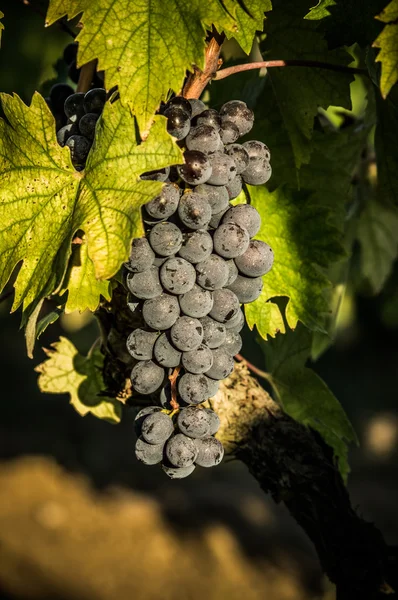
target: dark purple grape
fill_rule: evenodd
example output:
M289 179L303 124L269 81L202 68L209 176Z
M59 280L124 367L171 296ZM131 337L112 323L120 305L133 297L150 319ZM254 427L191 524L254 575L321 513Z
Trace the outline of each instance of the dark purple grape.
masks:
M173 106L173 105L165 109L164 115L167 119L167 132L178 140L182 140L189 134L191 125L190 120L190 114L185 110L178 106Z
M185 182L191 185L197 185L207 182L212 172L212 168L208 158L204 153L197 151L186 151L184 154L185 165L177 165L177 169L180 176Z
M106 100L106 91L102 88L93 88L86 93L84 97L84 108L86 113L91 113L100 114L103 110Z

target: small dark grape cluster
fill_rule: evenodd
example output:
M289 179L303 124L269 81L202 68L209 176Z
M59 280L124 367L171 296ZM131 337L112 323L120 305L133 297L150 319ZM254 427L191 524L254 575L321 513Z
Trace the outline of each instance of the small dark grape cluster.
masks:
M55 84L51 89L46 101L56 120L57 141L61 147L66 146L70 148L72 162L77 170L83 170L86 160L94 139L96 123L102 112L106 99L106 90L102 87L100 74L95 71L92 87L87 93L75 92L70 85L63 83ZM65 48L64 59L69 67L69 77L77 84L80 69L76 69L77 43L72 43Z
M164 471L172 478L181 478L190 474L197 465L209 467L219 463L223 455L222 445L213 437L219 422L215 414L199 405L216 394L220 381L229 376L234 368L233 356L239 353L242 345L240 332L244 324L244 314L240 305L256 300L262 291L262 278L273 266L273 251L267 244L253 238L260 229L261 219L257 210L249 204L232 205L231 201L241 193L243 182L255 185L266 183L271 175L269 148L260 141L237 142L252 129L254 119L253 112L241 101L226 102L219 111L208 109L201 101L175 97L163 108L168 130L184 149L184 164L142 174L141 179L163 181L164 185L160 194L143 206L143 218L146 228L146 237L134 239L129 260L126 264L126 285L129 291L128 306L135 314L139 313L143 325L131 332L127 340L127 350L135 362L131 374L132 389L138 395L156 395L161 406L151 406L142 410L137 417L139 438L136 447L137 458L146 464L162 463Z

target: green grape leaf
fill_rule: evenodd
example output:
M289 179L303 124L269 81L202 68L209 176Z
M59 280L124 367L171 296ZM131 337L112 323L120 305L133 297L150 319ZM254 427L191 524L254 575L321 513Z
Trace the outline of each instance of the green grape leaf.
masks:
M287 66L279 68L270 68L267 73L271 82L274 96L273 101L281 115L284 127L288 135L294 158L294 162L297 169L304 163L308 163L313 149L312 139L314 122L319 107L326 108L331 105L351 108L350 83L354 80L352 74L332 71L326 69L310 67ZM347 67L353 58L343 49L329 51L325 40L317 30L317 22L302 19L302 8L308 3L299 2L292 5L278 1L267 20L266 29L267 37L261 47L267 60L277 59L292 60L314 60Z
M228 37L235 37L247 54L251 49L256 30L263 30L264 11L272 9L270 0L255 0L250 3L250 15L236 0L228 0L224 3L214 0L204 3L200 0L185 2L174 0L152 6L144 2L133 4L127 0L99 0L95 3L84 0L51 0L46 21L47 26L66 15L71 19L80 12L83 26L77 38L79 44L78 61L80 65L97 58L99 69L106 69L107 87L118 85L122 101L131 107L143 132L147 131L161 100L165 100L170 89L180 92L187 70L192 70L193 64L203 69L204 61L206 29L214 23L219 31L224 31Z
M83 238L80 244L74 244L71 258L69 262L68 269L63 284L68 291L68 295L65 310L67 314L78 310L82 312L87 309L93 312L98 308L101 295L107 300L111 300L111 285L110 281L96 279L94 265L88 254L88 248L86 240Z
M377 90L375 91L376 97L377 122L375 134L375 146L377 163L378 183L378 192L381 199L398 207L398 156L396 149L398 134L398 89L394 88L388 98L383 100Z
M336 0L319 0L318 4L310 9L310 10L305 17L305 19L312 20L318 20L322 19L331 15L329 8L335 6L336 6Z
M259 323L261 336L274 335L277 329L283 330L280 325L280 318L275 320L276 310L272 309L273 321L269 321L267 303L272 297L285 296L289 298L286 310L287 324L294 329L299 320L314 331L324 331L324 321L329 309L325 293L330 283L320 267L325 268L335 261L343 257L344 253L340 241L341 235L337 229L328 223L329 210L317 205L308 194L293 192L286 188L279 188L271 193L264 186L254 187L250 186L249 191L252 205L259 211L262 221L262 227L256 237L269 244L274 252L274 263L270 272L263 277L264 284L262 293L258 299L245 308L248 324L252 328ZM268 332L264 324L270 323Z
M382 66L380 85L382 96L386 98L394 84L398 81L398 0L392 0L388 5L376 18L385 24L384 28L373 44L373 46L380 49L376 59L377 62L381 62Z
M266 343L260 342L265 355L267 368L270 373L269 380L284 410L294 419L318 431L329 446L333 447L334 453L338 460L340 471L345 480L349 472L348 457L348 443L358 443L355 432L342 406L323 380L311 369L305 366L311 347L311 333L301 325L293 332L289 330L284 336L280 335Z
M63 312L61 308L57 308L51 311L38 321L36 329L36 339L39 339L46 329L50 325L56 322Z
M121 403L113 398L100 395L105 386L102 378L103 356L99 349L92 350L87 357L82 356L68 339L61 337L59 341L53 344L46 352L48 359L34 369L39 373L38 384L40 390L47 393L58 394L68 393L70 397L70 402L77 412L83 416L90 413L99 418L112 423L118 423L121 418Z
M97 126L97 134L84 171L76 172L71 163L68 148L60 148L56 141L54 120L44 100L39 94L35 94L29 108L16 96L12 97L2 94L2 104L8 123L0 120L0 172L3 188L0 204L0 290L4 287L17 264L22 263L15 282L14 310L22 303L25 311L39 300L53 293L60 287L71 251L71 241L77 230L83 230L86 236L88 257L92 260L96 279L108 279L114 275L128 256L132 238L144 234L139 207L155 195L161 188L162 183L151 181L140 181L139 176L142 172L182 162L182 153L166 130L164 117L157 117L146 142L139 143L134 119L127 108L123 108L119 102L107 104ZM83 296L80 309L85 309L88 299Z
M398 254L398 209L392 206L383 204L374 198L370 198L366 204L360 216L357 237L360 244L360 258L362 275L370 285L374 294L379 293L383 287L385 282L390 274L395 260Z
M0 23L0 44L1 46L1 42L2 32L4 28L4 25L1 21ZM0 13L0 18L1 20L4 16L4 15L1 10Z

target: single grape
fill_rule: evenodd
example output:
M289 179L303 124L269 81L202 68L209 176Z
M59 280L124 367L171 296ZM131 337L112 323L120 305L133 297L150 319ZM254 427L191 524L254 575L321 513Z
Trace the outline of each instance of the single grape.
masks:
M220 223L224 214L228 211L230 204L228 204L228 206L224 209L218 213L214 214L211 219L209 225L211 228L216 229Z
M167 442L165 452L170 463L176 467L188 467L194 463L198 453L194 441L190 438L181 433L175 435Z
M220 114L222 121L232 121L238 128L240 136L244 135L252 129L254 121L254 116L253 111L242 101L234 100L226 103L220 108Z
M84 108L86 113L93 113L100 114L103 110L106 100L106 93L105 89L101 88L93 88L86 93L84 97Z
M202 125L208 125L214 127L218 131L221 126L221 119L218 113L215 109L207 109L202 112L195 118L193 120L193 125L194 127Z
M168 415L163 412L154 412L145 418L142 424L142 436L147 443L154 444L164 444L170 437L174 430L172 419Z
M205 374L209 377L213 379L220 380L227 378L232 372L234 368L234 363L233 358L223 347L212 349L213 357L213 362L212 366Z
M220 138L224 144L231 144L235 142L239 137L240 133L238 127L232 121L224 120L223 119L222 124L220 131Z
M208 383L208 378L202 374L198 374L184 373L178 380L178 392L182 400L188 404L200 404L206 400L211 396Z
M167 117L167 132L178 140L182 140L189 134L191 125L190 119L190 115L187 111L182 108L178 106L169 106L163 113L165 117Z
M229 155L234 161L236 166L237 174L241 174L249 165L249 154L242 144L232 143L234 144L227 145L225 149L225 153Z
M215 254L211 254L208 258L200 262L196 265L197 275L197 282L201 287L212 291L224 287L228 278L229 270L225 260Z
M208 154L218 150L220 143L220 136L216 128L210 125L203 124L192 128L186 138L185 143L188 150L193 151L199 151Z
M195 465L193 464L187 467L174 467L163 464L162 467L163 470L168 477L172 479L181 479L189 476L195 469Z
M249 235L246 229L234 223L221 223L214 233L213 240L215 252L224 258L234 258L243 254L248 249L250 241Z
M199 286L195 285L191 290L186 293L179 296L179 301L182 313L190 317L198 318L206 316L209 313L213 306L213 298L211 292L202 288Z
M242 310L240 310L236 316L225 324L225 328L227 332L235 333L239 333L242 329L245 323L245 319L244 314Z
M180 350L184 351L189 351L197 349L201 343L203 338L203 328L201 322L197 319L187 316L183 316L178 318L171 328L171 340L174 346Z
M91 145L90 141L86 138L82 136L78 135L72 135L65 141L65 146L69 147L71 155L71 159L74 166L79 165L79 166L84 164L87 158Z
M245 183L252 185L261 185L266 183L270 178L272 173L272 169L270 163L264 158L260 157L250 158L249 166L242 173L242 178Z
M126 279L126 284L130 292L140 299L150 299L161 295L163 292L159 277L159 269L155 265L146 270L138 273L128 272Z
M220 382L221 381L210 378L205 375L204 375L208 389L208 398L211 398L216 395L217 391L218 392Z
M242 339L239 333L234 333L230 331L227 331L225 344L224 348L230 355L234 356L240 352L243 344Z
M173 256L156 256L155 254L155 258L153 264L155 265L153 266L161 267L164 263L165 262L171 258Z
M241 273L249 277L258 277L264 275L270 271L272 267L274 259L273 251L269 245L259 240L252 240L250 243L248 248L244 254L235 259L236 265Z
M138 438L141 434L142 424L145 419L147 416L156 412L160 412L161 410L160 406L156 406L150 405L152 406L147 406L141 409L136 415L134 421L134 426L135 432Z
M238 270L236 266L235 261L232 259L226 261L229 270L229 274L228 279L225 285L227 286L234 282L238 274Z
M161 388L159 396L159 401L162 407L168 410L172 410L171 401L172 401L171 386L169 379L166 384Z
M203 343L207 345L208 347L213 349L221 346L224 344L226 337L226 328L224 324L217 322L209 316L206 316L200 319L203 329Z
M206 106L201 100L197 99L189 99L189 102L191 106L192 112L192 118L196 117L198 115L206 110Z
M132 357L138 360L149 360L153 358L154 346L159 334L158 332L151 332L137 327L128 337L126 343L127 350Z
M162 256L170 256L177 253L182 246L183 238L181 230L175 225L169 222L162 222L155 225L151 230L149 236L149 241L152 248L156 253Z
M209 257L213 249L213 242L209 233L204 229L200 229L195 231L183 234L183 243L178 253L183 258L193 264L195 264L204 260Z
M180 365L182 355L181 351L177 350L172 344L170 339L170 335L167 331L167 333L163 333L158 337L154 346L154 355L157 362L162 366L168 368L174 368Z
M236 166L234 160L227 154L217 152L209 156L209 162L211 170L211 175L207 178L207 182L212 185L226 185L236 176Z
M50 89L49 96L51 103L52 109L55 113L59 113L63 112L65 101L70 95L74 94L74 90L69 84L60 83L56 84Z
M180 411L177 418L177 424L181 433L191 438L203 438L210 435L211 418L205 409L201 409L196 407L187 407Z
M184 368L187 372L195 374L199 374L207 372L211 367L213 363L213 357L212 352L206 345L202 344L199 347L192 351L187 352L183 352L182 357L182 364Z
M207 184L202 184L195 187L195 193L199 194L205 198L208 202L211 208L212 215L216 214L230 206L229 205L229 195L226 186L214 186Z
M209 468L220 464L223 458L224 454L224 449L220 441L213 437L210 437L202 439L195 439L194 443L198 451L197 456L195 460L196 465Z
M167 105L167 107L177 107L185 111L191 116L192 116L192 109L191 104L189 100L181 96L176 96L170 100Z
M134 273L145 271L150 268L153 264L155 259L155 254L149 244L148 239L144 238L135 238L132 242L132 246L129 259L125 265L128 270Z
M191 185L199 185L206 182L209 178L212 172L212 168L208 158L204 153L197 151L185 151L184 156L185 164L181 165L177 165L177 170L180 177L187 183Z
M242 190L243 184L242 179L240 175L236 175L227 185L226 187L228 194L230 200L234 199L238 197Z
M78 126L74 123L68 123L68 124L62 127L58 130L56 135L58 144L63 147L68 139L73 135L75 135L79 133Z
M266 159L269 163L271 156L270 151L268 147L263 142L255 140L251 140L244 143L243 144L244 149L246 150L248 154L250 159L260 157Z
M165 167L167 168L150 171L143 173L140 177L141 180L150 180L164 182L168 178L170 171L170 167Z
M77 59L78 43L74 42L72 42L66 46L63 52L63 59L64 61L68 66Z
M248 231L250 238L254 237L258 232L261 226L261 218L256 208L248 204L241 204L232 207L227 211L222 220L223 223L234 223L244 228Z
M183 195L179 203L178 210L178 214L183 224L190 229L195 230L205 228L208 226L211 218L211 208L209 202L202 196L194 192L188 192Z
M168 294L163 293L161 296L147 300L144 302L142 311L143 317L147 325L152 328L158 330L167 330L175 323L180 313L179 304L177 298Z
M138 393L143 395L147 395L152 393L159 389L163 383L165 374L164 369L160 367L150 360L143 361L139 361L133 368L131 374L131 380L133 389Z
M80 119L85 113L83 104L84 98L84 93L74 93L66 98L64 106L64 111L66 116L73 122L77 124Z
M79 127L80 133L89 139L93 140L95 136L95 127L100 115L93 113L88 113L83 115L80 120L78 125Z
M209 433L211 435L215 435L217 432L220 426L220 419L216 413L211 409L204 408L206 409L203 410L205 410L209 417L210 430Z
M165 262L160 269L160 280L165 290L174 294L184 294L193 288L196 278L196 272L194 266L190 263L182 258L178 257L173 257Z
M181 193L178 187L170 183L166 183L159 194L149 202L144 205L148 214L155 219L162 220L169 218L177 209Z
M146 465L155 465L161 462L163 458L163 454L165 443L157 444L158 445L148 443L141 437L137 439L135 446L135 455L137 459L141 462Z
M209 314L210 317L219 322L226 323L236 316L240 309L239 301L235 294L228 289L223 288L213 291L213 307Z
M263 282L261 277L251 278L245 277L239 274L236 279L228 288L234 292L238 298L240 303L244 304L253 302L260 296L263 286Z

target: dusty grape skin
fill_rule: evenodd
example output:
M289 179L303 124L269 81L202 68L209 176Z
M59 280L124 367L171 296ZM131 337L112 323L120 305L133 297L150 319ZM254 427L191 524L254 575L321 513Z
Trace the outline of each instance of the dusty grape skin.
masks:
M209 162L212 170L211 175L208 177L207 182L212 185L226 185L235 177L236 173L236 166L234 160L229 156L223 153L218 152L209 156Z
M255 140L251 140L243 143L242 145L248 154L250 159L256 157L261 157L265 159L269 162L271 157L270 151L268 147L263 142Z
M147 325L152 328L158 330L167 330L173 325L179 316L180 310L178 300L175 296L163 293L161 296L145 301L142 308L143 317Z
M209 290L205 290L199 286L195 285L190 291L179 296L179 301L182 313L189 317L200 318L205 316L209 313L213 306L213 299L212 294Z
M229 270L229 274L228 279L225 285L227 286L234 282L239 272L234 260L230 259L226 261Z
M207 109L200 113L200 115L193 119L193 124L195 127L201 125L209 125L213 127L218 131L221 126L221 119L218 113L215 109L209 108L211 109Z
M189 467L194 463L198 452L193 440L181 433L178 433L171 438L166 444L165 453L170 463L176 467Z
M155 265L146 270L138 273L127 273L126 284L130 292L138 298L146 300L160 296L163 290L159 278L159 269Z
M147 443L142 436L137 439L135 446L135 455L137 459L144 464L149 466L158 464L162 461L163 457L164 448L165 444L163 443L156 445Z
M226 188L228 193L229 199L230 200L232 200L238 197L241 192L243 188L243 184L242 179L238 174L227 184Z
M164 444L172 434L174 430L172 419L166 414L162 412L154 412L146 417L143 421L141 429L144 440L151 444Z
M144 205L148 214L155 219L167 219L177 210L180 197L180 190L174 185L170 183L165 183L160 193L160 194Z
M196 465L207 468L211 467L216 466L221 463L224 455L224 450L222 445L220 441L213 437L210 437L202 439L195 439L194 443L195 443L198 453L195 461Z
M206 381L208 389L208 398L211 398L217 394L219 388L220 380L213 379L208 377L204 375L207 381Z
M242 329L243 328L245 323L245 319L244 314L242 310L240 310L236 316L224 325L227 332L229 331L235 333L239 333Z
M166 291L175 294L183 294L190 291L194 287L196 278L196 272L193 265L181 257L173 257L165 262L160 269L160 281Z
M186 138L185 143L188 150L196 150L208 154L218 150L220 143L220 136L217 130L210 125L202 124L192 128Z
M240 136L244 135L252 129L254 121L254 116L253 111L251 111L243 101L233 100L226 103L221 107L220 112L221 119L231 121L238 127Z
M225 209L229 206L229 195L226 186L213 186L209 184L201 184L195 188L195 192L205 197L209 204L211 208L212 214L216 214Z
M174 467L163 464L162 468L166 475L171 479L181 479L187 477L192 474L195 469L195 465L193 464L189 466L184 468L180 467Z
M242 304L250 303L256 300L260 295L262 290L263 284L261 277L250 278L240 275L238 275L236 279L228 288L234 292Z
M202 344L193 351L187 352L183 352L182 357L182 364L185 370L190 373L197 374L201 374L207 372L211 367L213 363L213 356L211 351L206 345Z
M220 419L216 413L211 409L205 408L204 410L208 413L209 417L210 428L210 432L209 432L211 436L216 434L220 426Z
M265 275L271 270L274 259L274 255L270 246L260 240L252 240L249 245L249 247L243 255L235 259L236 265L242 274L249 277L257 277Z
M158 332L147 331L143 329L137 328L128 337L126 343L127 350L132 357L138 360L149 360L153 358L153 352L155 343L158 337Z
M180 107L178 108L185 110L191 117L192 115L192 108L191 104L189 100L182 96L176 96L170 100L167 105L167 109L169 107Z
M212 214L210 205L206 198L194 192L188 192L181 197L178 208L178 215L184 225L190 229L195 230L206 228L210 221Z
M154 264L155 254L149 244L148 240L145 238L134 238L132 244L132 246L129 259L125 265L128 270L134 273L142 272L148 269Z
M162 333L157 339L154 345L154 355L156 360L161 366L169 368L174 368L180 365L181 360L182 352L176 349L171 343L169 333Z
M223 345L225 341L226 337L226 329L225 325L216 321L207 315L206 317L200 319L203 329L203 341L208 347L212 349L217 348Z
M197 151L186 151L184 154L185 164L181 165L177 165L177 170L180 177L187 183L191 185L199 185L208 181L212 171L211 165L207 157L204 153Z
M178 318L171 328L170 334L173 345L181 351L189 351L197 349L202 342L203 336L203 328L201 323L198 319L186 316L183 316Z
M205 409L201 409L196 407L187 407L180 411L177 418L177 424L181 433L191 438L203 438L210 435L211 418Z
M206 110L206 106L201 100L197 99L189 99L190 105L191 103L192 115L192 119Z
M228 209L230 205L227 206L227 207L218 213L214 214L211 219L209 225L211 228L216 229L219 225L222 220L223 217L228 210Z
M96 124L98 120L100 115L93 113L87 113L80 119L78 125L81 135L85 136L88 140L93 140L95 136L95 132Z
M228 278L229 270L224 259L212 253L208 258L196 265L197 275L197 283L202 287L211 291L222 288L225 284Z
M234 368L234 364L233 357L222 347L212 350L213 356L213 366L204 374L208 377L217 380L222 380L227 378L232 372Z
M66 140L65 144L70 150L72 163L76 166L77 165L82 165L86 160L91 147L89 140L83 136L79 135L72 135Z
M151 230L149 236L149 241L152 248L156 253L162 256L170 256L177 253L181 247L183 239L181 230L175 225L169 222L162 222L154 226Z
M184 373L178 380L178 391L183 401L189 404L200 404L211 397L207 375L199 374Z
M232 121L224 120L223 119L222 124L220 131L220 135L221 141L225 144L230 144L235 142L239 137L239 129Z
M224 345L225 350L230 354L234 356L240 352L242 348L242 339L239 333L234 333L230 331L227 331L225 344Z
M80 92L71 95L66 98L64 106L64 112L66 116L70 119L74 117L73 122L77 124L81 117L84 117L85 111L83 104L85 94Z
M225 153L229 155L234 161L236 166L236 170L237 174L241 174L248 166L250 157L246 149L240 144L235 143L229 144L225 147Z
M223 215L222 223L234 223L239 225L248 231L250 238L254 237L260 229L261 225L261 218L256 208L248 204L240 204L232 207Z
M148 415L152 414L155 412L160 412L161 408L158 406L151 405L153 406L147 406L141 409L136 415L134 421L134 428L137 436L138 438L141 434L142 423Z
M79 130L76 124L74 123L69 123L58 130L56 135L58 144L63 147L68 139L73 135L79 134Z
M249 234L245 228L235 223L221 223L214 233L213 241L215 252L226 259L235 258L243 254L249 246L250 240Z
M209 233L203 229L198 229L198 230L186 233L183 236L183 243L178 254L183 258L193 264L203 261L211 255L213 248L213 242Z
M191 126L190 119L190 114L184 109L180 107L174 106L170 106L166 108L163 114L167 119L167 132L178 140L184 139L188 135L190 131Z
M223 288L223 289L213 291L213 307L209 314L209 316L215 320L224 324L229 321L238 314L240 307L239 301L236 295L228 289Z
M164 182L168 178L170 171L170 167L165 167L167 168L150 171L144 173L139 177L143 180L150 180Z
M131 380L133 388L135 391L143 395L147 395L153 393L160 388L164 380L165 373L163 368L160 367L150 360L140 361L133 367L131 374Z
M272 174L272 169L270 163L264 158L260 157L250 158L249 166L242 173L242 178L244 182L250 185L262 185L268 182Z

